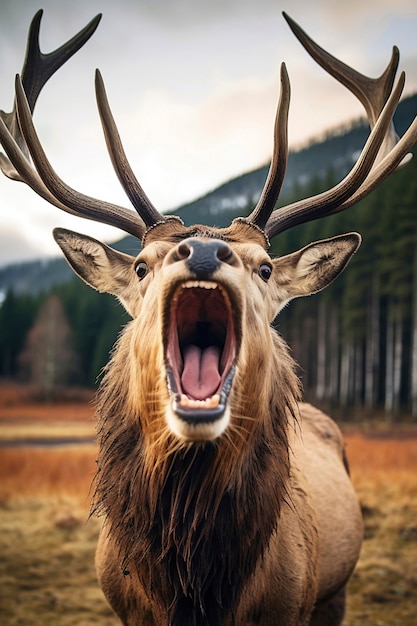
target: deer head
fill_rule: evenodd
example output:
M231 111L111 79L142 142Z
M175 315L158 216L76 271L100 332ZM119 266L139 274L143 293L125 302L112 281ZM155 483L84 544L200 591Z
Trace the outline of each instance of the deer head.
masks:
M21 78L17 76L14 111L0 118L0 139L7 157L1 154L1 166L5 175L25 182L52 204L67 212L116 226L141 240L142 250L136 258L120 253L92 238L62 229L55 229L54 236L74 271L93 288L116 295L134 319L135 381L128 384L138 387L139 381L148 394L144 403L150 403L152 394L158 397L157 412L171 433L181 440L211 440L220 436L229 425L231 407L237 396L249 397L246 389L271 349L270 323L288 300L314 293L326 287L343 269L360 244L360 235L352 233L313 243L298 251L280 258L271 258L268 253L270 239L292 226L345 210L370 192L393 171L409 158L408 151L417 139L417 119L400 140L396 135L392 119L404 85L404 73L393 88L399 57L395 47L389 65L380 78L372 79L358 73L324 51L288 16L283 14L294 33L313 58L356 95L365 107L371 128L370 135L353 169L342 181L328 191L279 209L275 208L285 174L287 159L287 122L290 98L290 87L285 65L281 66L281 93L275 122L273 155L267 179L258 202L249 216L235 219L229 227L221 229L197 225L187 228L178 217L161 215L145 194L129 165L110 109L101 75L96 72L96 97L106 142L115 171L135 210L124 208L83 195L65 184L54 171L39 142L32 120L32 113L41 88L49 78L93 33L99 21L99 15L76 36L56 51L46 55L40 52L38 38L42 12L38 12L31 25L26 59ZM149 362L156 364L153 380L149 380Z

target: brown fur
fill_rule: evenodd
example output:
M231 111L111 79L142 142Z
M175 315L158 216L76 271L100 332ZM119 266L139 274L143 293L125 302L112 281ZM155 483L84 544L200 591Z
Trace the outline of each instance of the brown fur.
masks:
M265 415L259 415L257 420L247 417L254 414L249 401L240 399L260 393L259 384L243 393L244 378L236 381L235 405L232 410L236 417L231 433L217 441L199 445L179 445L166 430L163 420L163 407L158 405L158 399L164 396L162 379L160 391L155 393L154 382L162 377L149 367L151 357L142 341L140 362L147 363L146 373L149 389L144 382L139 388L144 396L137 401L144 413L133 415L127 391L132 382L127 379L132 355L127 354L135 345L135 327L131 325L120 340L102 385L99 408L99 454L94 510L106 516L106 529L111 544L116 537L119 566L125 572L135 570L148 597L152 598L169 624L220 624L222 613L233 614L245 580L250 577L268 545L271 534L275 530L281 504L288 496L289 460L287 434L288 408L293 410L298 391L298 382L292 371L292 365L279 340L271 356L271 369L277 373L275 398L266 405ZM287 393L278 390L278 381L286 380ZM249 369L254 368L255 355L250 355ZM151 420L153 431L147 433Z
M61 244L72 265L92 286L107 280L107 290L118 295L134 316L120 337L101 384L98 403L98 431L99 453L92 512L105 517L96 559L99 581L112 607L126 626L140 625L175 626L277 626L301 626L319 623L339 624L343 614L343 589L357 559L362 531L359 508L344 465L344 450L340 432L330 419L307 405L299 405L300 389L288 348L269 323L286 300L324 287L347 262L339 247L353 248L349 238L319 243L274 262L274 282L267 285L252 271L267 258L260 232L241 223L228 229L227 238L234 252L231 262L222 264L214 278L226 286L239 312L241 340L236 373L229 399L230 423L223 435L212 441L182 441L171 432L164 417L169 397L166 381L163 351L165 328L163 318L164 303L171 298L173 281L186 280L190 274L184 262L179 259L176 242L191 234L203 241L216 233L225 241L224 231L181 230L175 223L152 228L140 257L153 270L139 283L132 269L132 259L120 254L118 263L106 247L85 237L74 241L70 235ZM86 247L88 266L82 261Z

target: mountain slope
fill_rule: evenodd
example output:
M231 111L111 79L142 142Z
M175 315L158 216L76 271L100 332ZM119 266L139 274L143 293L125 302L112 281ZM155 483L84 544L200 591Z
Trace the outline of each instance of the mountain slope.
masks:
M290 151L286 176L281 195L283 198L297 189L299 192L315 178L323 180L331 168L333 176L340 180L351 168L367 138L368 128L364 120L357 120L348 126L344 126L330 132L325 136L312 141L301 149ZM186 224L201 223L222 227L228 225L234 217L247 214L256 202L266 179L268 166L264 166L227 182L199 199L171 211L181 217ZM67 281L74 275L63 258L29 262L10 265L0 269L0 294L11 288L17 293L35 294ZM402 135L411 122L417 109L417 94L404 99L399 105L395 118L395 122L398 133ZM132 237L128 236L113 244L113 247L124 252L135 254L138 250L138 242Z

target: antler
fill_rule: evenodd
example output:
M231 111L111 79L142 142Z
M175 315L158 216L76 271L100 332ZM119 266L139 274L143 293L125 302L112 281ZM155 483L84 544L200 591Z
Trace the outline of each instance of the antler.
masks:
M87 26L71 39L58 49L48 54L43 54L40 49L39 42L40 23L44 10L39 10L34 16L29 29L26 54L22 72L22 81L31 112L33 112L37 99L42 88L55 71L59 68L86 43L95 31L101 18L100 14L91 20ZM28 155L17 121L16 106L15 104L12 113L0 112L0 116L3 120L23 152ZM0 165L4 174L12 179L22 180L18 173L4 156L0 154Z
M332 56L315 43L285 12L285 18L296 36L314 59L327 71L354 93L365 108L371 128L371 133L357 162L349 174L341 182L322 194L274 210L284 180L288 153L287 131L290 96L290 85L285 65L281 65L281 93L275 122L273 155L267 179L257 205L246 220L260 228L271 238L293 226L346 209L369 193L392 172L412 156L407 154L417 139L417 117L400 140L396 134L392 119L404 85L404 73L393 90L393 85L399 59L398 49L394 47L390 62L382 75L375 79L364 76ZM163 216L153 206L137 180L128 162L110 109L101 75L96 72L96 97L107 146L116 174L136 211L92 198L74 190L63 182L54 171L41 146L32 121L32 114L40 91L51 75L69 59L93 34L101 18L100 14L74 37L54 52L43 54L39 46L39 33L42 10L34 16L29 32L27 52L21 80L17 77L14 110L10 113L0 112L0 140L8 157L0 154L0 167L9 178L23 181L49 202L67 212L118 227L141 239L147 228L161 221L180 218Z
M265 192L270 178L274 178L279 149L276 141L267 183L256 208L247 219L261 228L267 214L270 215L265 224L265 233L271 238L293 226L344 210L351 206L369 193L383 180L398 167L406 163L411 157L408 152L417 139L417 119L415 119L403 137L399 139L396 133L392 119L404 86L405 74L401 75L396 87L392 90L399 59L398 49L394 47L390 62L382 75L375 79L364 76L332 56L315 43L285 12L284 16L294 33L309 53L321 66L355 94L365 108L371 128L371 133L355 166L342 182L326 192L275 210L268 210L277 202L278 194L273 192L264 202ZM280 132L286 135L286 121L282 120Z
M264 228L274 208L280 193L284 179L288 160L288 118L290 99L290 84L285 64L281 64L281 90L274 127L274 143L273 154L266 182L257 204L247 219L262 229Z
M101 19L101 15L97 16L73 38L56 50L48 54L42 54L39 45L39 33L42 10L35 15L29 30L27 52L21 80L17 76L14 110L10 113L0 113L0 140L8 158L0 153L0 166L6 176L26 183L48 202L69 213L118 227L141 239L148 226L166 219L156 211L135 179L127 162L107 101L101 79L97 78L97 99L107 142L115 168L126 191L140 215L130 209L92 198L74 190L63 182L54 171L45 154L36 133L32 119L32 113L40 91L52 74L68 60L92 35Z
M108 150L116 173L126 193L148 228L159 221L166 221L166 219L179 219L177 218L167 218L163 216L157 211L148 198L136 178L127 160L108 102L101 74L98 69L96 72L96 92L97 102Z

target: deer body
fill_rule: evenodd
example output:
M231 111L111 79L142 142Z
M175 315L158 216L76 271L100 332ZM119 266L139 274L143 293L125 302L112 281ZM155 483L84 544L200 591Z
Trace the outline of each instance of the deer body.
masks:
M329 418L306 405L301 407L302 432L295 435L294 453L290 455L291 476L286 486L285 502L268 501L258 502L262 508L252 522L257 524L259 532L264 532L265 515L272 514L276 527L265 538L266 544L247 580L241 580L242 573L238 565L232 576L239 588L238 601L234 607L234 620L229 610L220 611L216 603L218 599L208 592L205 600L208 604L208 619L187 611L176 620L167 619L169 594L158 595L155 589L143 586L142 577L148 566L139 561L138 572L134 564L128 567L128 575L124 575L120 567L120 558L117 534L108 534L105 526L100 538L96 556L96 566L100 584L111 605L124 624L228 624L273 626L277 625L330 624L340 623L344 613L344 597L345 585L357 561L362 538L362 520L357 500L343 464L343 443L337 428ZM229 542L237 552L241 539L247 550L256 549L245 536L247 529L234 527L236 512L225 511L218 515L223 543ZM221 578L230 572L224 571L226 555L216 536L212 541L203 536L204 553L215 554L218 558L216 577ZM254 495L246 492L249 503L239 499L239 506L247 506L246 511L252 512ZM205 565L212 566L212 562L206 563L203 557L196 556L196 566L203 571ZM259 470L252 481L258 485L267 478ZM225 606L227 607L236 590L228 588ZM187 536L189 529L184 523L180 531ZM151 553L149 557L155 562L160 555ZM311 622L309 618L316 603L317 607ZM310 476L314 467L314 478L307 479L306 470ZM172 578L164 584L170 587ZM280 509L279 515L272 509ZM305 436L309 443L302 442Z
M256 270L268 261L259 234L243 222L225 232L212 230L209 237L187 238L175 245L171 225L155 227L154 237L135 261L147 265L149 274L133 289L129 283L127 307L135 317L122 336L105 377L99 399L99 453L95 500L96 511L107 517L95 559L100 583L114 610L126 625L148 623L169 626L213 626L227 624L306 624L318 598L330 603L347 582L358 557L362 534L361 514L345 467L342 437L332 420L307 405L298 415L299 386L286 345L269 324L275 313L297 290L300 294L321 287L316 266L322 265L322 279L327 281L357 244L356 237L341 237L337 254L334 242L325 241L308 248L302 254L274 260L275 285L265 283ZM198 423L176 420L170 428L173 400L167 392L167 368L175 366L166 334L175 319L184 356L187 342L200 343L192 310L187 310L186 329L182 329L181 306L172 294L189 283L189 306L200 307L199 318L208 324L203 335L215 335L215 324L226 324L208 300L219 284L236 308L228 312L227 324L235 329L234 377L229 399L228 431L221 435L222 419ZM57 238L75 265L74 247L67 231L59 231ZM90 256L106 274L101 245L95 249L87 238ZM206 249L217 248L225 256L212 266ZM98 279L96 272L84 266L82 273L91 285ZM117 275L127 275L133 261L123 258ZM208 281L211 286L204 297L199 293ZM224 338L224 353L231 340ZM125 287L119 283L121 300ZM161 243L167 229L167 242Z
M97 103L109 152L116 172L136 211L91 198L70 188L56 175L39 142L31 115L44 82L94 33L99 17L54 53L41 54L38 42L41 12L32 21L22 78L17 77L15 107L11 114L0 113L0 139L7 156L0 154L0 165L5 175L28 183L37 193L62 210L120 227L142 241L138 257L122 254L92 238L63 229L55 229L54 236L72 268L90 287L116 295L133 318L119 338L98 393L98 455L92 511L105 518L95 560L99 581L109 602L125 626L339 626L343 620L346 584L358 558L362 537L362 521L358 502L349 478L342 436L330 418L301 402L300 387L287 346L270 324L288 301L320 291L339 275L361 243L359 234L350 233L313 243L289 255L272 259L268 253L270 239L292 226L349 208L410 157L406 154L417 139L417 119L400 140L391 121L404 84L404 74L393 89L398 60L396 47L386 71L376 80L360 74L322 50L286 15L290 27L314 59L359 97L367 112L372 131L353 170L335 187L319 195L275 210L287 162L287 125L290 91L285 65L281 70L281 95L277 112L271 168L257 204L248 217L235 219L229 227L185 226L178 217L161 215L147 197L129 166L107 99L101 75L96 73Z

